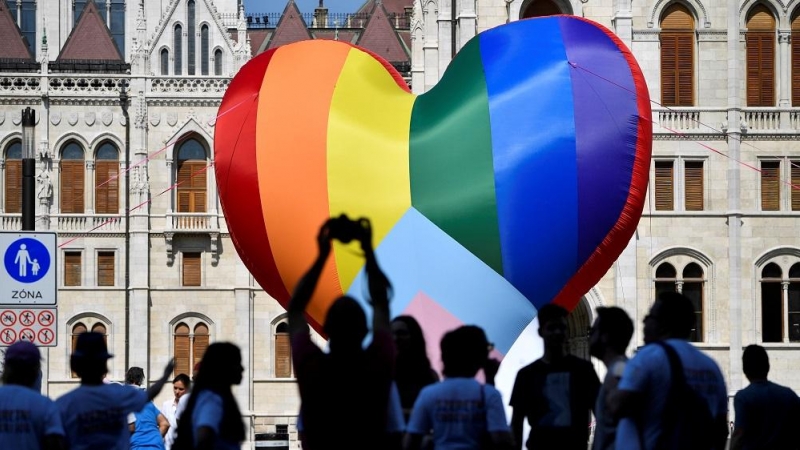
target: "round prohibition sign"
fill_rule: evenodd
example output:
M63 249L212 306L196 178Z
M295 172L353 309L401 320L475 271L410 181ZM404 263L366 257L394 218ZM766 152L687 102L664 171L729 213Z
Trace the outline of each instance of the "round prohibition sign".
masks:
M24 341L35 342L36 336L36 334L33 330L29 328L23 328L19 333L19 340Z
M51 330L47 328L43 328L38 332L37 336L40 343L46 345L52 343L55 336L55 333Z
M46 327L52 325L54 321L54 314L50 311L46 310L41 312L40 312L37 319L40 325Z
M17 335L16 331L12 328L5 328L0 331L0 341L4 344L9 345L15 342Z
M26 327L29 327L35 324L36 319L36 315L30 310L24 310L19 313L19 318L20 324Z
M9 310L5 310L0 313L0 325L9 327L15 325L17 320L16 312Z

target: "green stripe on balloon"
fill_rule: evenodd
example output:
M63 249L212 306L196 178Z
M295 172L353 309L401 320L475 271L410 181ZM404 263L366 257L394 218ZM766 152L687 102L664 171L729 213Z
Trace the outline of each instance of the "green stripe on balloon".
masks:
M412 111L410 139L410 172L412 205L426 217L498 273L503 273L495 188L488 96L478 39L473 39L463 48L452 62L437 86L417 98Z

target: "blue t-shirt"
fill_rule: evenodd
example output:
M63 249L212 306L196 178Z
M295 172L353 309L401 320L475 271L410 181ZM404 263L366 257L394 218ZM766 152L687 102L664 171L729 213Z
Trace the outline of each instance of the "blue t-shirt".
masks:
M434 446L436 450L475 449L480 447L482 435L487 432L510 432L501 395L493 386L482 385L473 378L455 378L446 378L440 382L426 386L420 392L410 417L407 432L414 434L426 434L432 429Z
M800 399L794 391L786 387L767 381L756 381L737 393L734 398L735 420L735 428L740 428L744 431L743 440L743 450L768 449L778 449L791 448L797 441L794 428L800 423Z
M239 442L235 442L224 440L220 437L220 428L223 417L223 401L221 397L215 393L204 389L203 391L196 393L197 397L192 416L194 443L198 442L199 430L202 427L207 427L213 430L215 434L215 443L213 448L216 450L240 450L241 445Z
M147 393L130 385L113 384L82 385L59 398L56 401L66 433L69 450L125 450L129 449L130 434L127 421L128 414L139 411L148 403Z
M662 431L663 415L671 381L669 360L664 350L658 345L652 344L643 347L627 364L617 389L642 393L643 407L642 425L645 450L655 449ZM709 357L700 351L687 341L679 339L670 339L665 342L676 351L682 363L686 380L690 387L707 401L712 418L727 414L727 392L723 376L717 364ZM624 436L618 429L617 448L625 448L624 443L639 440L625 432Z
M157 407L152 402L148 402L146 406L140 411L135 414L135 431L131 434L130 443L131 450L138 449L165 449L164 440L158 427L157 416L161 414Z
M0 448L4 449L27 450L37 450L41 448L43 437L49 435L64 435L64 430L58 410L54 402L36 391L28 387L15 385L0 386Z

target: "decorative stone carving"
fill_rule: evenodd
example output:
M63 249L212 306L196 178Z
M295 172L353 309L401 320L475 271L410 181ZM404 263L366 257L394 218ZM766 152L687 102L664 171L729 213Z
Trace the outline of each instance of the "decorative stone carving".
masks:
M105 110L101 112L101 121L104 126L110 126L113 121L113 113L109 110Z
M174 233L168 233L164 232L165 239L165 243L167 260L167 264L171 267L174 262L173 241Z
M11 117L12 123L16 126L20 125L21 121L21 112L19 111L11 113Z
M161 120L161 116L160 113L156 112L151 112L150 115L150 124L155 127L159 125Z
M60 112L51 112L50 115L50 123L55 126L59 125L61 121L62 117Z
M167 124L170 126L175 126L177 122L178 118L176 113L172 112L168 113L167 112L166 118Z
M78 116L77 112L69 112L67 116L67 122L72 126L76 125L78 121Z
M123 126L124 126L128 123L127 122L126 118L124 114L120 114L119 117L119 124Z
M41 203L46 203L52 196L53 191L51 179L49 174L49 170L43 169L36 178L38 183L37 196Z
M217 116L215 115L208 115L207 121L207 125L211 127L214 127L216 123Z
M85 122L87 126L93 126L96 120L96 116L95 112L89 112L85 113L84 118Z
M49 158L50 156L50 152L49 145L48 141L44 140L46 141L41 141L38 150L38 155L40 159L40 160L45 161L44 160Z
M217 266L219 262L219 233L210 233L210 242L211 258L212 258L211 262L213 266Z

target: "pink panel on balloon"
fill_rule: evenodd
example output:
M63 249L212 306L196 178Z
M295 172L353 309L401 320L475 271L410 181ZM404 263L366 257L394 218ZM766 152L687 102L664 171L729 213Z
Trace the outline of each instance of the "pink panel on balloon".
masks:
M464 324L457 318L435 301L422 292L419 292L408 305L402 314L413 316L419 323L423 331L428 351L428 356L434 369L441 375L443 366L441 360L441 355L439 343L444 334ZM503 355L496 350L492 350L491 357L498 359L502 359ZM483 375L480 371L477 378L483 381ZM488 337L490 342L492 337Z

